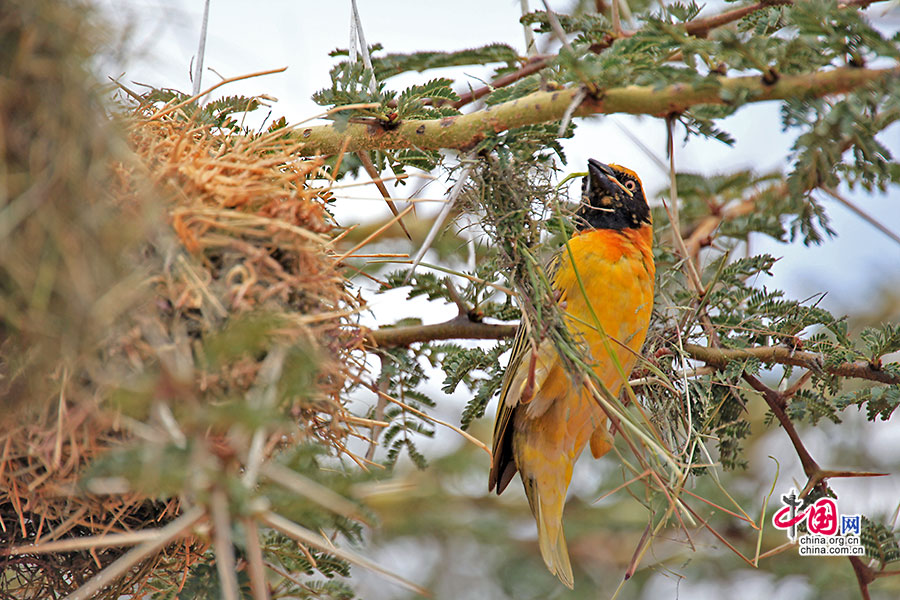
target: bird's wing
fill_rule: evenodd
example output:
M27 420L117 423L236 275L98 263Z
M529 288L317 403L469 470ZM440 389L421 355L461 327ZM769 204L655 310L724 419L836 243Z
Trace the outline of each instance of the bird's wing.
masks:
M538 347L536 352L527 327L523 320L518 329L500 393L493 434L492 466L489 478L489 491L496 487L499 495L504 489L517 471L512 450L513 416L522 399L522 392L526 388L531 372L532 355L536 353L534 374L531 382L533 394L540 390L556 359L556 351L550 339L543 341ZM552 286L559 267L561 253L557 252L550 259L545 267L548 278Z

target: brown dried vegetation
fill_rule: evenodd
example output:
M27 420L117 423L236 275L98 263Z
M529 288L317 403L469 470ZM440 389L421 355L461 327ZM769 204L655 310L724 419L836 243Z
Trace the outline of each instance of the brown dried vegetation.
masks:
M51 2L17 2L0 20L3 66L16 84L0 86L0 156L2 160L0 226L0 390L4 416L0 442L0 534L5 552L0 558L0 597L56 597L70 593L126 551L122 546L71 547L45 553L47 543L157 528L172 520L194 497L141 488L149 461L127 480L89 476L91 462L106 453L156 439L185 440L194 446L191 467L237 476L245 467L251 435L226 417L231 405L246 401L246 411L276 410L286 417L278 430L265 429L260 461L285 442L311 439L341 449L349 430L339 394L354 363L346 359L361 340L350 318L357 308L329 246L333 227L325 208L328 192L310 187L306 178L319 173L322 161L293 159L297 146L280 129L257 136L239 135L197 122L186 108L163 112L157 103L131 107L112 121L105 117L85 64L91 53L84 30L89 19L82 9ZM164 564L176 579L209 544L189 535L135 569L106 594L138 593L152 568ZM200 497L217 482L200 480L193 491ZM207 412L218 407L224 415L216 424Z

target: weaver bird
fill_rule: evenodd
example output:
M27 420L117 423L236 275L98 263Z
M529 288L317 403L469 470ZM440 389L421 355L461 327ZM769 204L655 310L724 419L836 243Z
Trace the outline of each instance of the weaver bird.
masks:
M583 349L584 361L612 394L617 396L635 364L646 336L652 309L655 268L652 255L652 229L650 213L639 178L632 170L616 165L607 165L591 159L582 186L581 204L575 219L576 233L550 261L547 271L573 339ZM568 587L573 588L573 576L562 526L562 511L575 462L588 442L595 459L605 454L613 446L605 412L580 378L574 382L551 341L546 340L535 346L524 325L519 328L502 386L493 437L493 457L488 489L502 493L518 470L521 475L526 495L537 524L540 550L547 567Z

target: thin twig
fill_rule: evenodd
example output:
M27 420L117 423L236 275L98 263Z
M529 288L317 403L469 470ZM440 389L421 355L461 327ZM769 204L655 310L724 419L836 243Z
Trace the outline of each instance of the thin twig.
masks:
M561 138L565 133L567 128L575 111L588 95L588 91L586 87L582 87L579 91L573 98L569 106L566 110L561 120L557 135Z
M65 600L87 600L91 598L102 589L123 575L136 565L164 548L177 538L187 534L192 527L206 515L205 511L199 507L195 507L157 531L155 537L130 551L109 565L68 596Z
M371 524L354 503L326 487L300 474L293 470L273 462L263 464L259 471L273 482L323 507L349 519L357 520L369 525Z
M379 228L348 251L336 258L334 265L339 264L348 257L367 244L380 235L394 223L394 222L399 220L413 209L414 204L411 204L396 216L386 222Z
M505 339L515 335L519 325L498 325L472 321L466 317L462 318L457 316L452 319L438 324L396 327L384 327L368 332L367 337L379 347L390 347L407 346L413 343L430 341L454 339Z
M756 208L757 194L755 196L705 217L696 225L685 240L686 251L693 260L698 260L700 249L710 244L713 234L722 222L728 221L750 213ZM778 186L784 187L785 191L787 186Z
M377 447L382 427L377 426L373 423L370 430L370 435L371 441L365 457L368 460L373 460ZM386 392L391 379L386 368L386 359L383 355L381 358L381 370L376 385L381 392ZM377 397L374 415L376 422L381 422L384 418L387 402L380 394Z
M220 592L223 600L238 600L240 596L239 586L235 566L235 558L231 535L231 518L229 512L227 495L220 486L212 491L210 499L210 509L214 527L213 538Z
M194 78L192 91L192 95L197 96L200 91L204 61L205 51L208 35L207 35L209 16L210 0L205 0L197 55L196 68L194 74Z
M887 384L900 384L900 376L877 368L868 362L862 361L828 364L824 356L818 353L803 351L796 351L783 346L766 346L738 349L714 348L693 344L684 344L684 351L692 357L722 369L732 360L745 360L749 358L755 358L766 364L780 364L796 366L846 377L850 377L869 380Z
M672 236L675 248L683 259L688 282L696 295L697 314L708 338L710 346L719 347L718 335L712 322L701 304L706 293L697 266L688 251L680 230L679 206L677 194L677 185L675 165L674 134L674 115L669 115L666 120L667 130L667 147L669 159L670 205L664 203L664 207L669 217Z
M483 450L491 457L491 452L488 446L470 434L455 426L416 409L401 401L381 391L375 387L366 383L362 384L380 397L393 403L408 411L413 413L424 419L443 426L452 430Z
M370 71L371 75L369 83L370 90L373 94L377 94L378 88L368 46L364 34L361 21L358 10L357 0L351 0L352 16L360 45L360 51L366 69Z
M253 596L253 600L269 600L269 591L265 573L265 564L259 540L259 531L255 520L245 516L242 520L245 537L247 559L251 590Z
M753 561L748 558L735 547L722 535L714 528L693 509L689 505L684 504L688 511L709 531L721 542L727 547L736 555L752 567L755 567Z
M61 465L63 429L64 429L63 423L66 415L66 390L68 383L68 367L64 367L62 373L58 403L57 424L52 461L53 466L58 469Z
M179 103L160 110L149 117L148 120L156 120L168 115L177 110L193 102L219 88L230 83L243 80L267 75L280 73L286 71L287 67L279 68L256 72L225 79Z
M541 70L547 66L549 61L548 57L544 56L532 56L521 68L514 72L501 76L494 80L489 84L461 94L458 100L451 105L458 109L493 92L494 90L509 86L519 80Z
M0 555L12 556L72 552L93 548L122 547L135 545L155 539L159 535L160 529L147 529L133 532L71 538L31 545L16 546L0 552Z
M465 164L456 181L451 189L447 202L442 209L418 251L413 259L411 266L404 280L404 284L408 283L418 265L433 242L450 212L454 206L463 188L474 165L474 153L470 153L462 160Z
M618 37L622 36L623 30L621 23L620 10L620 5L619 0L611 0L611 17L614 34Z
M785 411L785 402L783 397L780 393L765 385L756 377L745 372L742 377L752 388L761 393L773 414L782 426L792 443L807 477L812 478L822 470L804 445L793 423Z
M824 185L820 185L821 189L885 235L898 244L900 244L900 236L891 230L855 204L840 194L836 190Z
M536 52L536 47L533 34L530 25L523 23L522 25L524 34L526 55L533 56ZM529 1L527 0L520 0L521 15L524 16L530 12Z
M545 8L547 17L552 30L555 36L565 49L575 56L574 49L571 45L566 36L566 34L554 12L551 9L547 0L542 0Z
M871 568L862 561L859 557L853 556L848 557L856 576L862 599L865 600L870 600L868 585L874 581L875 577Z
M471 308L465 303L452 281L447 277L444 281L445 286L451 299L457 307L458 311L458 316L464 316L468 318L468 316L471 312Z
M396 582L408 589L423 596L430 597L429 592L424 588L384 568L368 559L349 550L336 547L325 537L301 526L271 511L267 511L258 516L262 522L301 543L312 546L346 561L360 566Z
M398 210L387 188L382 181L379 173L370 158L367 151L361 151L356 153L366 171L381 194L390 210L395 217L398 217ZM399 217L397 221L399 225L408 239L413 240L403 221Z

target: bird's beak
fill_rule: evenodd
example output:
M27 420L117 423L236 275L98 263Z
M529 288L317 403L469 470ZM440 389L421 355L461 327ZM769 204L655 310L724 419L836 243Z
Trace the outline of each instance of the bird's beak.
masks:
M616 172L609 166L594 159L589 159L588 163L589 181L589 188L592 192L601 196L607 195L612 196L616 196L623 192L628 196L632 196L632 192L625 187L616 177Z

